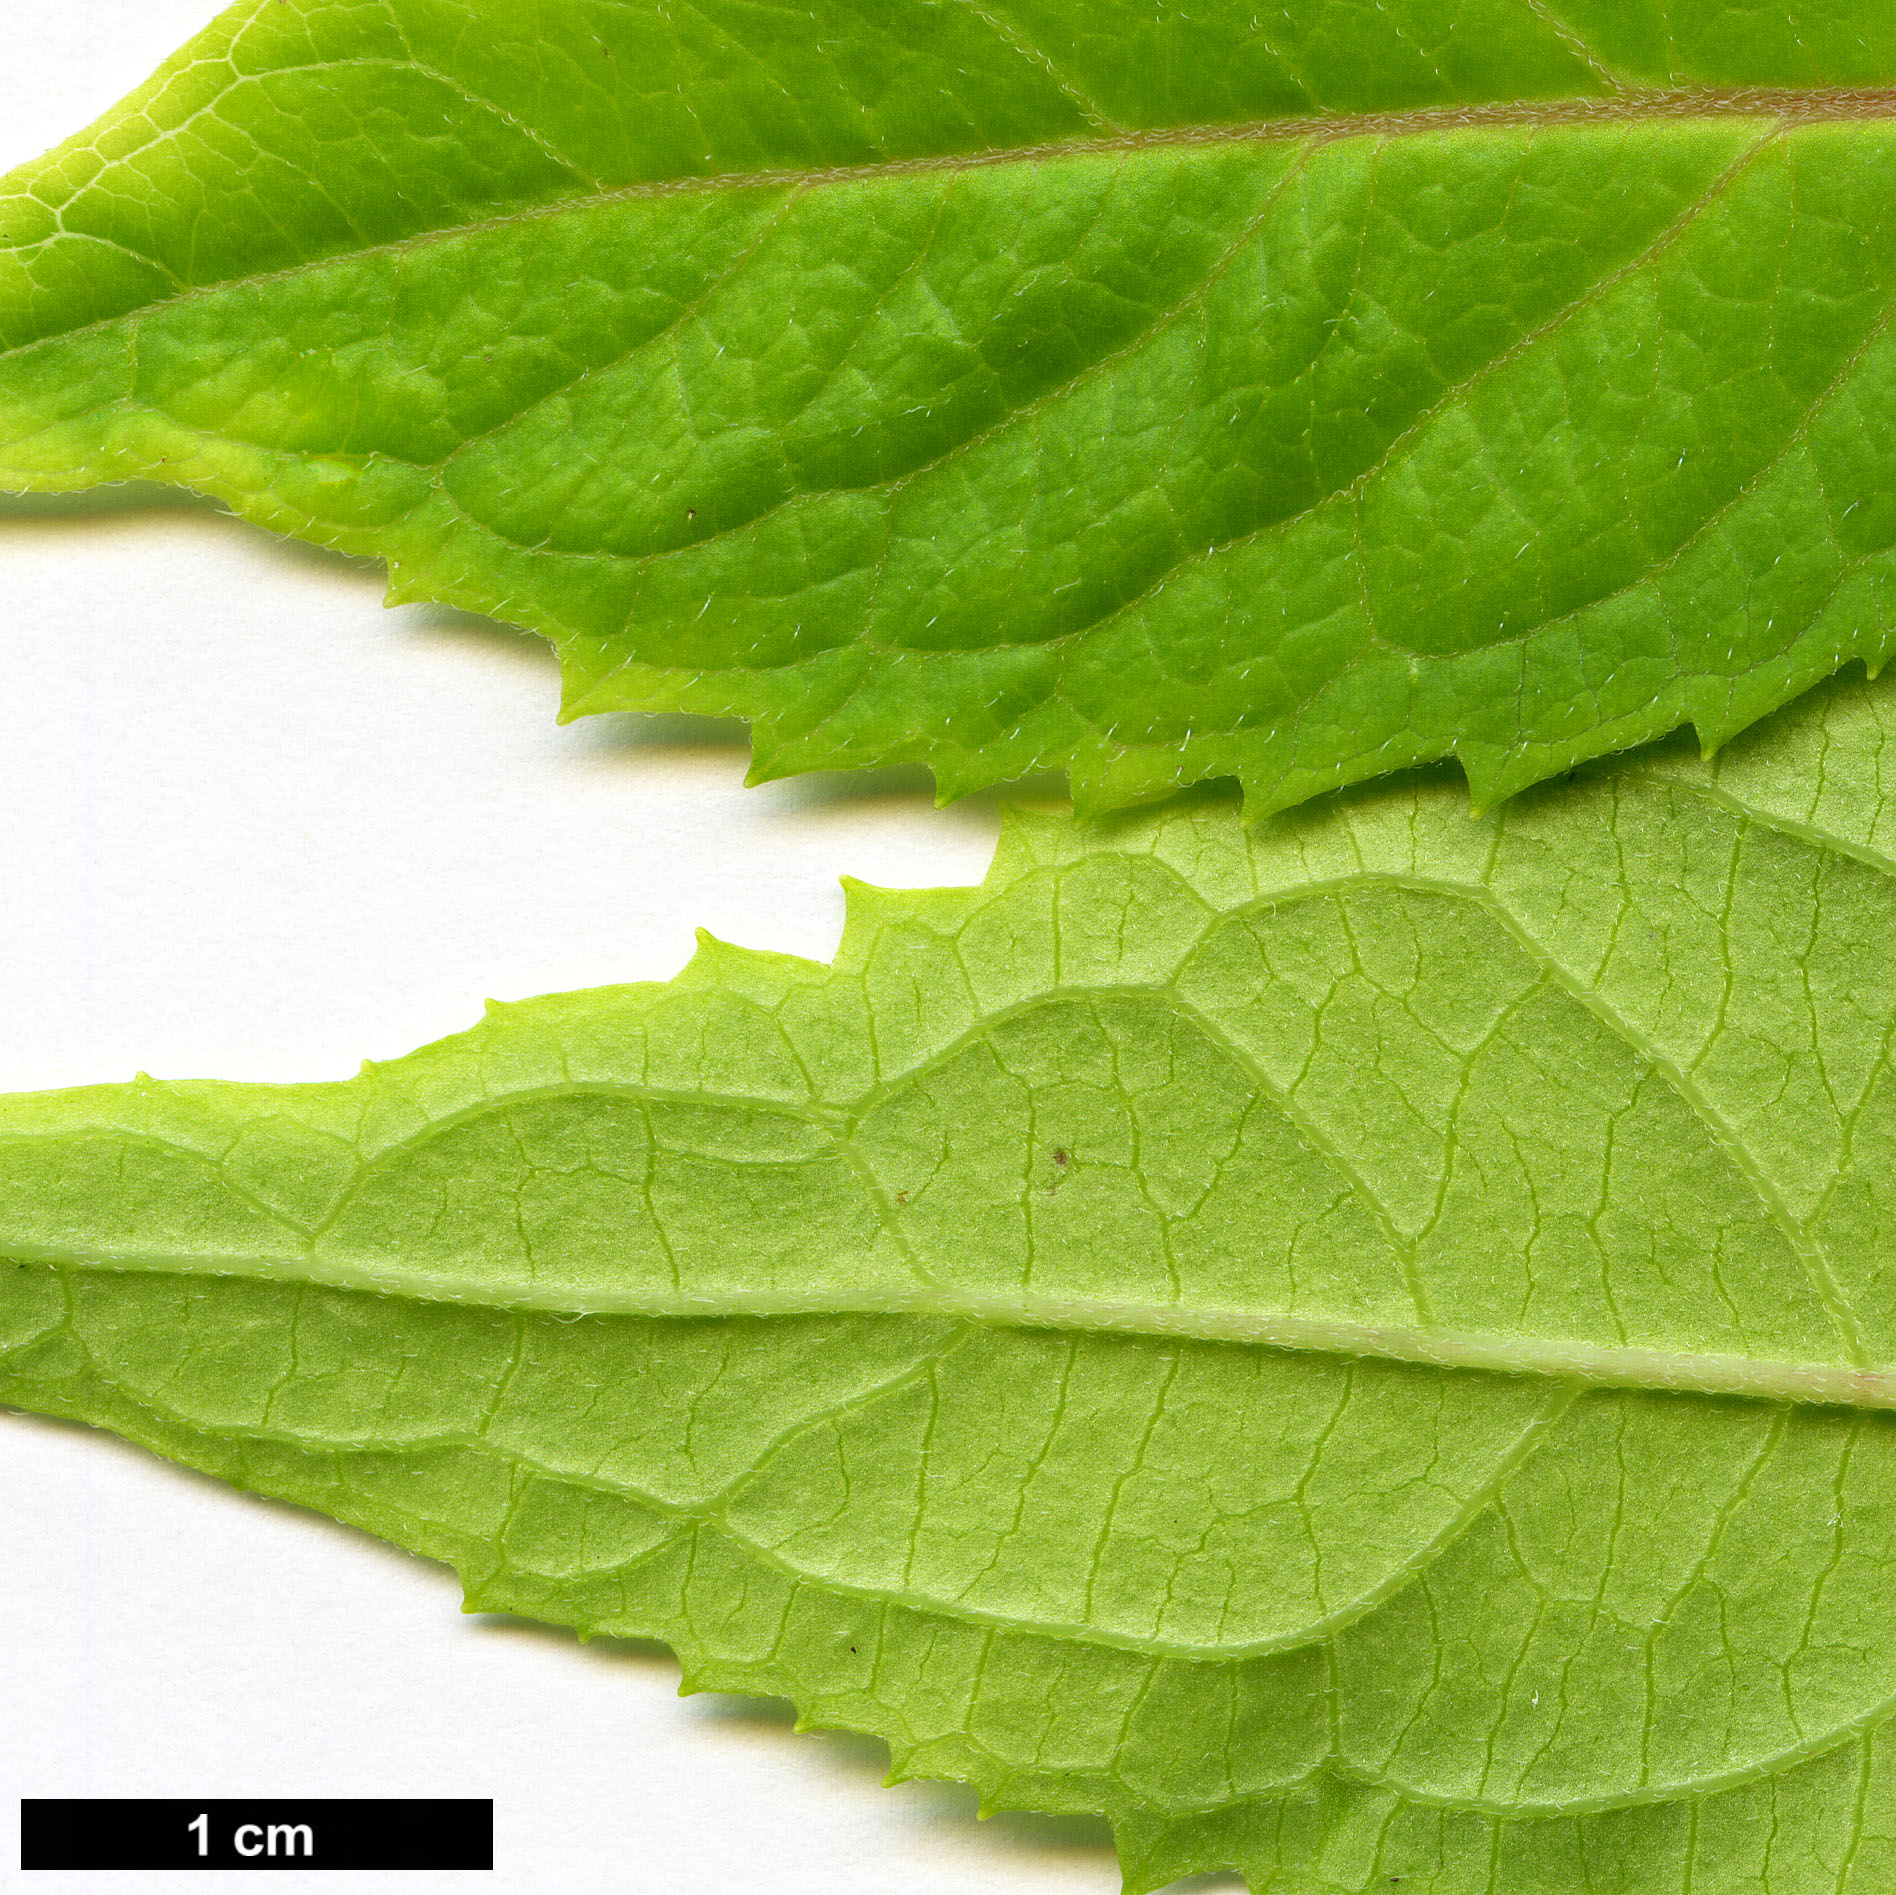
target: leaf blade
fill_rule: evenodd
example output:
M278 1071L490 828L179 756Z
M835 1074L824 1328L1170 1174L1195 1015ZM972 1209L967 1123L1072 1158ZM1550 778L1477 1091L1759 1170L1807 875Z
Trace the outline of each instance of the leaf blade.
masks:
M1058 9L699 15L677 32L642 10L560 6L468 36L424 0L383 7L239 7L101 130L17 175L0 220L0 478L40 487L137 477L183 480L274 528L390 560L392 598L432 598L524 622L561 649L566 710L686 709L752 720L759 775L907 760L934 769L944 796L1041 768L1068 769L1083 805L1108 807L1233 774L1260 813L1404 764L1459 757L1478 802L1690 721L1713 746L1850 659L1885 656L1890 263L1882 216L1894 52L1860 8L1811 8L1794 51L1707 19L1674 39L1498 0L1479 20L1413 0L1400 19L1332 0L1273 52L1242 9L1060 32Z
M1440 777L1359 792L1249 829L1216 800L1101 825L1018 819L981 891L858 890L834 968L707 943L678 982L496 1008L474 1032L336 1085L135 1084L0 1103L0 1398L85 1420L455 1563L474 1605L671 1640L695 1686L772 1691L892 1742L899 1773L969 1776L989 1802L1110 1814L1134 1885L1230 1866L1264 1889L1423 1886L1557 1888L1615 1862L1620 1886L1876 1887L1891 1815L1884 1759L1896 1644L1884 1611L1896 1471L1887 1254L1892 905L1879 756L1896 721L1896 690L1833 684L1705 764L1673 745L1468 819ZM1486 1363L1455 1353L1477 1320L1498 1345ZM1789 1847L1830 1865L1803 1882L1781 1870Z

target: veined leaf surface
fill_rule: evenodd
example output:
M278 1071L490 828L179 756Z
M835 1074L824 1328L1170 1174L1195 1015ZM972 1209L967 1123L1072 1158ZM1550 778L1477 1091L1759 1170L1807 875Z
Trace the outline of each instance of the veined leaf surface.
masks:
M1887 1718L1896 1689L1896 963L1896 815L1882 764L1896 744L1896 683L1837 682L1703 764L1675 744L1525 795L1474 821L1441 777L1356 790L1248 830L1221 801L1103 822L1016 821L982 889L895 895L858 888L834 967L708 943L678 981L500 1007L474 1031L342 1083L297 1087L151 1082L14 1098L0 1108L0 1401L97 1423L247 1487L312 1505L459 1568L472 1605L675 1644L692 1685L791 1695L809 1719L881 1733L902 1772L972 1779L991 1803L1109 1814L1134 1888L1230 1867L1264 1890L1826 1895L1881 1895L1896 1877L1896 1788Z
M1386 770L1454 754L1481 801L1688 722L1716 744L1850 659L1887 655L1896 520L1894 24L1881 1L1327 0L1272 11L1235 0L955 0L703 0L244 0L115 113L0 191L0 482L47 489L144 476L188 483L279 529L389 561L394 598L445 600L529 625L561 650L567 710L683 709L752 719L759 774L908 760L930 765L946 794L1039 768L1065 768L1093 808L1234 775L1262 811Z

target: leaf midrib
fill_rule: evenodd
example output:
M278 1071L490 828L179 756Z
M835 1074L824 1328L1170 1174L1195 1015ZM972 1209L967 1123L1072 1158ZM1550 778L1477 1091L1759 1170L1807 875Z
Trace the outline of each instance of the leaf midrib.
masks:
M1008 1325L1165 1336L1349 1357L1367 1356L1450 1370L1546 1376L1584 1386L1621 1387L1857 1408L1896 1409L1896 1367L1876 1367L1829 1262L1748 1149L1683 1069L1549 952L1489 885L1489 864L1466 879L1363 869L1280 887L1263 880L1244 902L1208 911L1204 927L1179 953L1181 967L1215 930L1242 916L1369 887L1389 887L1471 903L1498 924L1532 965L1657 1070L1736 1168L1804 1270L1838 1337L1847 1360L1833 1364L1535 1338L1439 1326L1366 1323L1265 1312L1028 1295L988 1296L921 1280L912 1288L846 1293L766 1292L737 1297L559 1290L495 1290L422 1273L350 1266L287 1248L279 1256L192 1256L118 1249L13 1244L5 1255L58 1267L164 1274L239 1276L507 1310L602 1316L727 1317L814 1314L906 1314ZM1415 1293L1408 1244L1366 1181L1237 1045L1169 982L1057 985L987 1013L920 1064L878 1083L846 1108L784 1098L739 1098L594 1080L580 1087L529 1088L509 1098L561 1096L572 1090L782 1115L831 1134L848 1162L855 1131L872 1108L1020 1013L1058 1001L1158 998L1184 1013L1238 1063L1304 1142L1335 1167L1386 1239L1406 1288ZM1665 787L1701 795L1747 822L1893 873L1887 860L1814 828L1777 821L1729 793L1661 769L1652 773ZM878 1182L864 1176L880 1229L921 1278ZM487 1095L429 1122L422 1142L504 1102ZM312 1245L331 1227L354 1191L304 1235ZM417 1141L403 1138L367 1157L365 1172ZM203 1157L169 1140L134 1134L142 1142ZM0 1141L60 1136L23 1130L0 1132Z
M848 166L774 167L647 180L578 193L429 229L384 242L347 245L295 264L206 281L92 322L78 324L0 351L0 360L127 323L212 293L291 280L346 260L408 253L427 245L621 202L751 190L804 189L1139 152L1290 142L1325 144L1360 137L1384 140L1467 131L1685 123L1701 120L1756 121L1768 135L1811 124L1896 122L1896 85L1877 87L1748 88L1650 88L1603 97L1420 108L1397 112L1317 113L1229 125L1197 124L1051 141L1041 144L884 160ZM0 245L0 256L16 250L42 250L63 240L111 242L87 233L61 230L27 245ZM27 194L24 182L43 160L0 178L0 201ZM130 250L141 263L163 269L157 259Z
M1297 1316L1293 1314L1030 1295L1002 1295L928 1286L878 1292L756 1292L727 1296L559 1289L495 1291L418 1273L288 1257L191 1256L117 1250L15 1245L4 1254L11 1261L96 1273L238 1278L399 1297L406 1301L549 1315L681 1319L773 1318L815 1315L912 1316L1007 1328L1030 1328L1209 1342L1295 1353L1378 1359L1449 1371L1536 1376L1577 1385L1857 1409L1896 1410L1896 1370L1520 1337L1492 1332Z

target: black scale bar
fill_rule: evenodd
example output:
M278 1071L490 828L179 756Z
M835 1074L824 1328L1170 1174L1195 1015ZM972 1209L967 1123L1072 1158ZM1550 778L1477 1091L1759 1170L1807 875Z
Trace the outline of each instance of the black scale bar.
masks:
M225 1800L21 1799L21 1870L491 1870L493 1866L493 1805L490 1799Z

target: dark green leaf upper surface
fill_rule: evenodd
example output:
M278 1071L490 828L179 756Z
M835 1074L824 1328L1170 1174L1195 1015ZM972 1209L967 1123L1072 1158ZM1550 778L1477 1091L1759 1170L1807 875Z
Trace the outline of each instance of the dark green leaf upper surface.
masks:
M1520 796L1475 821L1442 775L1352 792L1249 829L1217 800L1099 824L1017 822L981 890L853 894L834 967L707 944L679 981L498 1007L475 1031L335 1085L276 1087L151 1082L0 1101L0 1401L95 1422L248 1487L302 1501L458 1567L473 1605L673 1642L693 1684L792 1695L807 1717L887 1737L900 1772L970 1778L990 1802L1110 1814L1135 1890L1198 1870L1237 1869L1270 1894L1884 1895L1896 1878L1896 1614L1896 798L1896 683L1837 682L1703 764L1675 745Z
M1894 24L1872 0L1758 9L1709 0L1319 0L1272 14L1232 0L662 6L605 0L245 0L113 115L0 190L0 482L49 489L138 476L184 481L277 528L389 560L394 597L441 599L527 624L560 647L568 711L675 707L752 719L760 774L911 759L950 792L1052 766L1096 807L1230 774L1263 811L1410 762L1458 756L1480 801L1688 721L1717 743L1849 659L1885 657L1896 516Z

